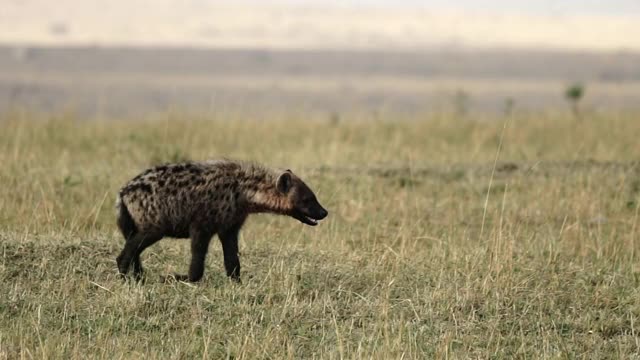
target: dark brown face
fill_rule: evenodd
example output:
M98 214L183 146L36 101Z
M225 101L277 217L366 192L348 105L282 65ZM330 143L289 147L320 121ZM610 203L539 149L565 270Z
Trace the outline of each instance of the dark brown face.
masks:
M292 207L289 215L303 223L312 226L318 225L317 221L325 218L328 214L327 210L321 206L312 190L300 179L288 170L277 179L277 189L288 198Z

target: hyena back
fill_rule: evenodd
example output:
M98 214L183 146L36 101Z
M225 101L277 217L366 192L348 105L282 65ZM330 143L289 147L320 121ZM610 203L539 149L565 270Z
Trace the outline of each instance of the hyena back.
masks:
M188 275L174 275L178 280L194 282L200 280L204 272L204 264L210 241L216 233L219 237L223 248L224 264L227 275L235 281L240 281L240 264L238 256L238 234L248 215L254 213L266 212L290 216L308 225L314 226L329 214L320 204L312 190L298 177L289 170L275 171L256 164L227 160L204 161L162 165L148 169L128 182L120 191L117 201L117 224L126 241L124 248L117 258L119 273L126 276L132 266L134 275L139 280L143 271L140 256L145 249L165 237L190 238L192 257Z

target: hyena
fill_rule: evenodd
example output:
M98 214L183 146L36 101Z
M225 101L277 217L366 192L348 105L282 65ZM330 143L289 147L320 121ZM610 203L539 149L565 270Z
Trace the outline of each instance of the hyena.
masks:
M238 256L238 234L249 214L266 212L289 216L313 227L329 213L321 206L312 190L298 177L289 170L283 171L272 170L257 164L228 160L215 160L204 162L189 162L156 166L145 171L131 180L120 190L117 202L117 224L127 242L116 260L120 274L126 275L132 265L135 278L140 279L143 271L140 256L145 249L165 237L191 238L191 264L187 275L175 275L176 280L194 282L199 281L203 276L206 256L211 238L217 233L222 244L226 274L234 281L240 281L240 264Z

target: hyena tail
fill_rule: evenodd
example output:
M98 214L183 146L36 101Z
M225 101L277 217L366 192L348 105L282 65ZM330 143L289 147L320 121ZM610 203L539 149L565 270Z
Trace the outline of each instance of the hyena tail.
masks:
M117 224L124 238L128 240L136 234L138 230L129 211L119 195L116 202L117 220Z

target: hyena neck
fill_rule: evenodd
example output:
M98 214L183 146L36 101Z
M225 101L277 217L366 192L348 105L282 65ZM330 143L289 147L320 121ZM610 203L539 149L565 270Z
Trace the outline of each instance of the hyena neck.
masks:
M273 213L286 215L291 210L286 197L279 192L276 187L276 182L277 176L266 172L256 177L250 177L247 183L252 186L246 186L244 192L248 207L248 213Z

